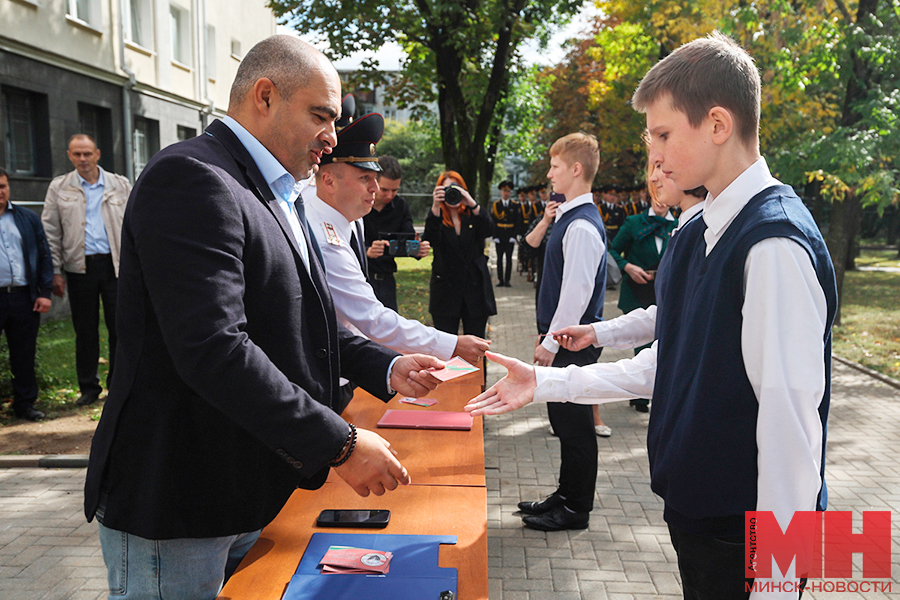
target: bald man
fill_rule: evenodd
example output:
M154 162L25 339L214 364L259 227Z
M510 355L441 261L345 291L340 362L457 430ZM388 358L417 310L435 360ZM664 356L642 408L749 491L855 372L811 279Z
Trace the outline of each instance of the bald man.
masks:
M112 593L128 598L214 598L265 525L273 519L296 488L320 488L331 468L361 495L381 494L411 480L382 437L348 424L336 412L339 373L386 401L396 392L421 397L438 383L425 369L443 364L426 355L400 356L339 326L322 268L308 230L296 182L308 178L336 142L334 123L341 110L340 78L330 63L313 47L291 36L274 36L257 44L242 60L232 88L227 118L211 123L204 135L166 148L148 163L130 198L123 227L119 285L119 363L93 444L85 491L85 514L90 521L96 515Z

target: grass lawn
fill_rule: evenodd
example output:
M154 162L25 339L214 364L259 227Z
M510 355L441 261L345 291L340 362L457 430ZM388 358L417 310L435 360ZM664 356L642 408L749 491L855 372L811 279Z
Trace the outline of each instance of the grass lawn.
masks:
M61 320L49 321L41 326L38 337L36 360L36 367L39 392L37 407L50 418L71 414L75 411L89 415L98 420L101 411L100 403L86 407L79 407L74 403L80 395L75 367L75 335L70 317ZM13 394L7 344L4 339L0 344L0 400L7 409L0 411L0 425L7 424L13 420L12 416L11 403ZM107 332L101 310L100 325L101 355L99 369L100 385L105 385L108 366Z
M896 379L900 379L900 272L854 271L845 274L842 304L842 324L833 331L833 352L841 356ZM875 266L900 268L896 250L884 251L865 251L857 261L857 266Z
M408 318L417 320L429 326L433 325L428 308L430 292L429 286L432 263L432 254L420 260L409 258L397 258L398 272L394 275L397 283L398 308L401 315Z

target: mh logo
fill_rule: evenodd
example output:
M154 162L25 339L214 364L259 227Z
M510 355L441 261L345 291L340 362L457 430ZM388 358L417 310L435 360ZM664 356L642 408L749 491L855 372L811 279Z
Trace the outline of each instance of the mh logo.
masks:
M852 513L848 511L797 511L784 532L771 511L748 511L745 515L745 576L749 578L771 578L773 558L783 575L796 557L795 575L800 578L853 578L852 554L862 553L863 577L867 579L891 578L891 511L864 511L862 533L853 533Z

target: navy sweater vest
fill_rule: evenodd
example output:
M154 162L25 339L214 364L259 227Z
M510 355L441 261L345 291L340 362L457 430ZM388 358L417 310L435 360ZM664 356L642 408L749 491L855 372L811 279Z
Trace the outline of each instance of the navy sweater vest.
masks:
M562 247L563 238L568 227L577 219L588 220L598 231L605 247L606 243L606 231L598 210L594 204L584 204L564 213L554 225L547 243L544 258L542 279L537 301L536 313L539 333L547 333L559 302L562 282L564 262ZM604 252L594 281L593 292L585 311L578 322L583 324L601 321L605 295L608 253ZM578 260L578 257L569 257L569 260Z
M814 220L790 187L777 186L761 191L741 210L708 257L704 237L706 223L699 218L679 232L677 242L669 246L665 281L657 285L658 309L657 317L658 361L648 439L652 490L664 499L666 522L696 535L742 535L744 512L756 509L758 468L756 438L758 403L745 370L741 347L744 265L751 246L770 237L786 237L801 245L809 256L827 301L824 362L826 375L825 392L818 412L823 425L822 477L824 482L824 441L830 395L831 357L831 328L837 305L836 283L830 256ZM819 508L824 511L826 495L824 483L819 493Z

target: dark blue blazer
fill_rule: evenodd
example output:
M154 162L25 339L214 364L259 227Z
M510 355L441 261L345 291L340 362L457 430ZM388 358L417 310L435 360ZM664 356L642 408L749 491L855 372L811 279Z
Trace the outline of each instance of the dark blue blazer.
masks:
M10 202L11 212L22 239L22 248L25 259L25 273L29 288L32 302L38 297L50 298L52 286L53 272L52 259L44 230L39 217L36 213L26 208L15 206Z
M310 247L311 269L306 269L286 218L248 152L225 125L217 120L199 137L165 148L148 163L132 192L124 218L118 295L116 371L92 446L85 491L85 513L90 521L103 498L106 512L99 518L108 527L153 539L226 536L262 528L273 519L296 487L317 488L325 482L329 463L343 446L349 428L336 411L339 373L384 400L389 399L386 376L390 362L397 354L339 327L321 265Z

